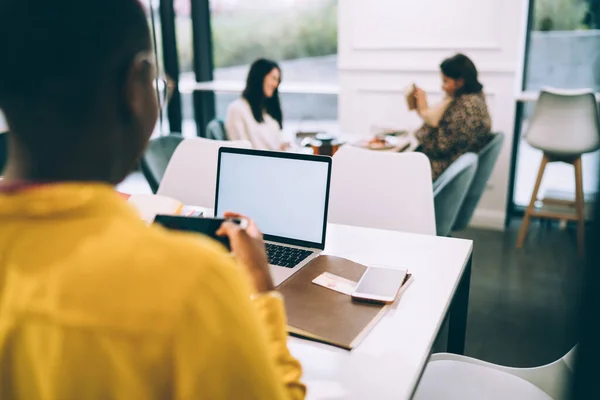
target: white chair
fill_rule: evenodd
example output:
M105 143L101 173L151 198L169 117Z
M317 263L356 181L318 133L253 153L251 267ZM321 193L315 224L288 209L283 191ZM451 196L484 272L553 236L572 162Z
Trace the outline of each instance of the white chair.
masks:
M333 223L423 234L436 235L436 230L430 162L422 153L400 153L373 151L347 145L340 148L333 158L329 213L328 221Z
M214 208L218 155L219 149L223 147L244 148L251 148L251 143L247 141L220 141L201 138L186 138L176 149L168 165L157 192L158 195L167 196L178 200L186 205L210 208Z
M540 94L533 114L529 122L529 126L524 136L528 143L533 147L543 151L543 157L529 205L526 212L517 242L517 248L521 248L524 243L531 217L540 217L564 220L578 221L578 247L580 256L584 255L584 229L585 223L584 202L581 155L600 149L600 121L594 92L590 90L583 90L579 91L569 90L544 89ZM574 213L559 213L542 210L536 210L537 197L546 166L551 162L563 162L573 165L575 169L575 175L576 193L574 202L568 202L546 199L546 203L564 205L574 208Z
M415 400L434 399L442 400L449 399L471 400L478 399L537 399L544 400L551 399L558 400L567 398L569 383L573 373L573 362L576 346L562 358L545 366L530 368L514 368L501 366L464 356L444 353L432 355L415 395Z

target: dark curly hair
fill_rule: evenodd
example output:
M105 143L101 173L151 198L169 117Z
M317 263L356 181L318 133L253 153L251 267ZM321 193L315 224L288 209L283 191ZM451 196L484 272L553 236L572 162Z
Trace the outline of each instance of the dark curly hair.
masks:
M478 72L472 60L465 55L459 53L443 61L440 66L442 73L446 76L452 79L462 79L464 83L463 87L457 92L457 95L480 93L484 87L478 80Z
M251 65L247 80L245 89L242 95L248 102L255 120L259 123L263 123L263 112L265 111L278 122L281 128L283 127L282 123L283 117L280 102L278 89L275 90L272 97L268 98L264 96L264 78L274 69L281 70L277 63L273 61L261 58L257 60Z

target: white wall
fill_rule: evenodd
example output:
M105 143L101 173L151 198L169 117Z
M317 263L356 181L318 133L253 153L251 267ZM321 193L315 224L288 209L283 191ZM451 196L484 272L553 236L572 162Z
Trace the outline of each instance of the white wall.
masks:
M505 215L515 106L514 94L521 80L523 46L526 28L526 0L339 0L339 53L340 87L339 108L341 127L344 132L360 134L371 131L372 127L418 128L420 122L416 114L408 112L402 91L408 84L415 82L427 91L431 102L442 98L439 65L443 59L460 51L470 56L478 67L493 121L493 130L505 132L507 140L487 190L472 221L473 225L502 229Z

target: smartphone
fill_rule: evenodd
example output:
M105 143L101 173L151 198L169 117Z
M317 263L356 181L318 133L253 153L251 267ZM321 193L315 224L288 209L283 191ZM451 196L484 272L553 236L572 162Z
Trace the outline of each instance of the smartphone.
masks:
M242 219L211 218L183 216L163 215L157 215L154 220L154 224L160 225L168 229L182 231L199 233L208 236L224 245L229 250L231 250L229 241L227 237L220 237L215 234L226 220L235 223L244 227L246 221Z
M352 294L352 299L382 303L393 303L405 280L407 274L407 270L401 270L386 268L374 267L370 267L363 275Z
M415 94L416 88L417 88L415 83L412 83L412 84L407 87L406 87L404 92L407 104L409 110L413 110L417 108L417 106Z

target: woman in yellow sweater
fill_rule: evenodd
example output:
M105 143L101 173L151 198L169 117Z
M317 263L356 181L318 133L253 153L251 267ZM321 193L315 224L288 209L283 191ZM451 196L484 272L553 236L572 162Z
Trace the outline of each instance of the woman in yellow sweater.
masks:
M220 234L229 236L236 261L218 244L194 235L168 232L156 227L147 227L112 188L131 171L149 139L157 117L157 100L152 86L155 72L146 17L137 0L104 0L98 3L67 0L4 0L0 2L0 48L9 55L0 65L0 102L9 126L10 155L0 188L0 398L4 400L123 399L301 399L305 394L300 365L288 352L283 300L274 293L262 239L253 223L245 231L234 225L223 225Z

